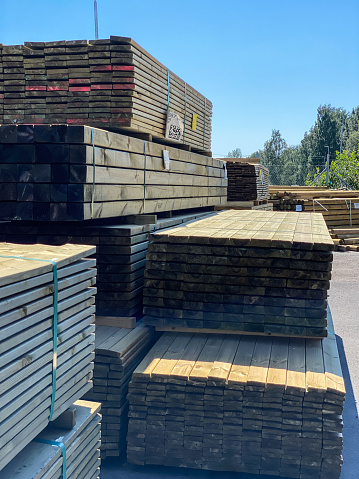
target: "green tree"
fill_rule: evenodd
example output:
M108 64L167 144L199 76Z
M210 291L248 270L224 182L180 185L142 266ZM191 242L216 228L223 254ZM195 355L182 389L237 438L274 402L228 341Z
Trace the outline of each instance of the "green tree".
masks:
M233 150L228 152L227 157L228 158L242 158L242 152L240 148L237 148Z
M273 129L272 132L271 137L264 145L264 149L262 150L261 163L269 169L269 184L281 184L281 180L283 164L283 159L282 155L284 151L287 147L287 143L281 135L280 131Z

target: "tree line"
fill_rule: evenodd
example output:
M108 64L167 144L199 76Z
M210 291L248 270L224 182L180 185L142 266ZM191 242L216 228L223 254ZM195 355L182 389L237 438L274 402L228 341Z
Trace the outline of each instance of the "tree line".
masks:
M269 168L269 178L270 184L287 185L300 185L309 184L325 167L327 151L329 146L331 170L329 177L329 186L337 188L345 187L359 189L359 106L349 112L342 108L336 108L329 105L320 105L317 111L316 122L304 136L299 145L292 146L288 145L279 130L273 129L270 139L265 142L263 149L255 152L250 156L260 158L261 164ZM325 172L316 181L315 185L325 185ZM236 152L239 148L228 153L228 157Z

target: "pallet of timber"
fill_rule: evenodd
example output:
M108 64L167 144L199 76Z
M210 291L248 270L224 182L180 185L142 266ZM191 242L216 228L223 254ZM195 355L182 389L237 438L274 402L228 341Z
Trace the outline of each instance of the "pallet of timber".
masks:
M305 215L293 212L248 211L226 210L210 217L164 231L152 234L148 250L145 273L144 304L145 324L156 326L160 330L173 327L218 330L223 329L240 332L315 337L326 337L327 295L331 273L334 245L321 215L313 213Z
M0 112L0 123L40 123L44 124L61 123L89 125L114 131L126 131L131 134L145 134L161 141L166 141L207 154L211 151L212 103L162 64L130 38L112 36L108 40L40 42L27 42L23 45L3 46L0 58L0 92L4 105Z
M349 226L345 228L330 228L329 231L333 240L335 244L340 245L358 245L359 248L359 227L351 227Z
M232 159L227 159L226 163L228 180L227 198L228 202L262 200L269 198L269 172L267 168L262 165L247 163L236 161L232 161Z
M1 472L2 479L50 479L57 478L100 479L100 465L101 425L100 404L83 400L79 400L74 403L76 422L72 429L59 428L49 425L12 460Z
M222 203L226 196L227 181L225 177L224 163L201 155L118 134L83 126L51 125L2 125L0 129L0 165L1 203L0 220L74 221L177 210L213 206ZM169 163L164 162L165 151L169 158Z
M1 384L0 407L0 470L12 459L38 434L46 427L49 421L55 419L76 400L92 387L92 377L94 354L94 302L96 273L95 260L86 258L94 253L94 247L75 245L53 246L0 243L0 370Z
M286 338L253 336L235 336L182 333L164 333L133 374L129 389L129 416L127 462L143 465L148 464L304 478L338 479L340 475L343 443L342 432L342 418L345 395L344 383L335 336L333 332L325 339Z
M150 232L156 231L190 221L210 213L198 211L190 213L176 215L169 218L157 219L155 223L141 225L133 224L116 223L103 225L85 222L52 223L51 233L46 222L23 222L15 221L2 224L0 235L0 241L16 243L61 245L69 243L74 244L84 244L96 246L96 253L92 256L96 258L97 270L97 280L96 313L101 316L111 316L128 317L141 315L143 307L143 295L144 272L149 236Z
M124 328L103 326L96 326L96 343L94 375L94 388L84 396L88 400L101 402L102 423L101 442L101 457L118 456L126 449L126 440L128 420L128 402L127 398L128 386L132 373L154 344L154 329L146 326L139 322L134 330Z
M321 213L328 227L352 226L359 225L359 196L356 198L349 197L341 197L321 198L304 201L304 207L305 211L315 211Z

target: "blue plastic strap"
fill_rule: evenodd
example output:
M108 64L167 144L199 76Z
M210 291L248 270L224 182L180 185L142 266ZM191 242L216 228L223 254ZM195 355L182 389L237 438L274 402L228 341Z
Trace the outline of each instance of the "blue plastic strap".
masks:
M32 441L35 442L45 444L57 447L60 447L62 451L63 464L62 465L62 479L66 479L66 470L67 466L66 459L66 448L64 444L64 443L56 441L49 440L38 438L37 438Z
M19 259L51 263L53 265L54 287L54 308L53 331L53 354L52 377L52 393L50 410L49 421L51 421L53 416L55 402L56 388L57 361L57 337L58 315L58 278L57 265L54 260L50 260L34 258L30 258L19 255L16 256L0 255L0 257L5 258Z
M147 160L146 149L146 141L144 141L144 183L143 200L143 213L145 213L145 209L146 193L146 164Z

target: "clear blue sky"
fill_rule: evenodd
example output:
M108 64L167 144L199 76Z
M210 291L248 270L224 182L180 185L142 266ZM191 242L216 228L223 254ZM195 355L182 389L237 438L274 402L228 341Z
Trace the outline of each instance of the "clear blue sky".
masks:
M274 128L279 129L288 144L298 144L304 135L315 122L317 108L322 103L350 110L359 105L359 0L265 0L239 1L185 0L175 2L158 0L98 0L99 38L107 38L111 35L130 36L160 61L213 102L212 152L217 156L227 155L228 151L240 146L245 156L262 147ZM0 0L0 42L7 44L21 44L25 41L42 41L86 39L94 39L93 0Z

